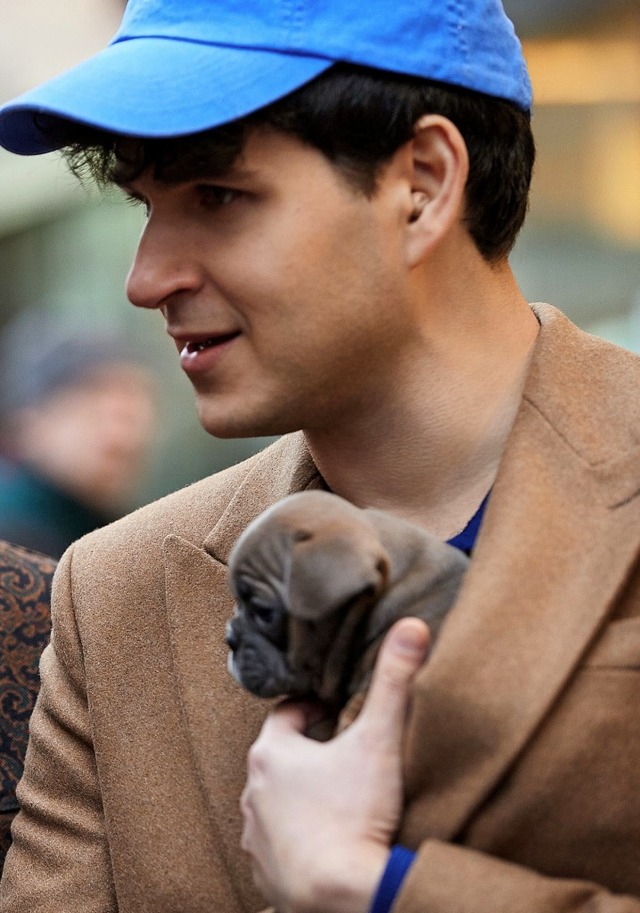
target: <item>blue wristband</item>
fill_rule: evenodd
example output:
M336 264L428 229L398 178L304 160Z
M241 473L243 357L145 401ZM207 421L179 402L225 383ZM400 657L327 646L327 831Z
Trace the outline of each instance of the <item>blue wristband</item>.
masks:
M402 883L415 858L414 852L400 845L394 845L391 850L387 865L380 881L370 909L369 913L389 913Z

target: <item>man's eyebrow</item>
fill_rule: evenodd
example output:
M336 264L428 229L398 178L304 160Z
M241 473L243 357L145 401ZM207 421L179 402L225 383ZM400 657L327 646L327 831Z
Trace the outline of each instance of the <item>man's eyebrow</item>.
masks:
M223 169L209 168L205 166L191 171L191 173L182 175L174 179L168 178L160 178L160 182L169 185L174 185L193 182L239 182L248 181L260 176L260 168L232 165ZM136 190L131 181L125 179L121 180L115 179L113 182L117 189L130 199L138 201L145 202L145 196Z
M249 180L255 177L259 174L259 169L255 168L251 168L240 164L233 163L227 167L219 169L213 167L209 168L205 166L200 169L195 169L190 179L196 181L200 180L209 181L236 181Z

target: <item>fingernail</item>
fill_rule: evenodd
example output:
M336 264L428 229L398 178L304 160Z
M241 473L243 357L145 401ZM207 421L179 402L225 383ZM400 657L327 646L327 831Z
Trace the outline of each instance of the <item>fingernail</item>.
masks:
M396 636L395 641L395 648L407 656L422 656L426 648L426 642L424 637L417 636L416 632L411 633L409 632L399 631Z

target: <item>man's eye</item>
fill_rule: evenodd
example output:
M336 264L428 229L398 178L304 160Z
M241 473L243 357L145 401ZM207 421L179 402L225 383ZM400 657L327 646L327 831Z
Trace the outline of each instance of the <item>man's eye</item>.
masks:
M227 206L233 202L242 195L240 191L230 188L218 185L201 185L198 190L203 206L210 208L222 208Z

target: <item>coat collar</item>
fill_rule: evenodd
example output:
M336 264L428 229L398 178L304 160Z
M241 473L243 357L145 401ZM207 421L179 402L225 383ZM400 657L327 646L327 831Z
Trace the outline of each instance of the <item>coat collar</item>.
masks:
M258 733L264 714L264 707L248 700L227 672L224 630L231 608L226 585L226 568L197 546L173 534L165 539L166 601L174 678L205 807L209 813L209 826L222 869L229 873L229 884L236 895L236 904L229 913L261 908L244 856L239 850L241 835L238 804L245 777L244 759L249 746ZM234 766L227 763L232 756L239 760Z
M204 549L213 557L226 565L231 550L236 540L247 525L269 506L289 494L307 489L325 487L323 481L307 447L303 434L299 433L282 438L276 445L265 452L237 490L226 508L204 542Z
M226 622L231 615L233 602L227 583L227 558L236 538L249 522L275 501L291 492L322 485L322 481L305 445L303 435L292 435L253 461L253 467L206 538L202 547L179 536L169 535L164 542L164 556L167 616L175 680L203 796L210 813L210 826L224 867L229 873L229 881L236 893L237 907L231 913L260 908L263 904L256 893L246 857L239 851L241 831L238 804L245 778L245 759L250 745L256 738L268 707L266 703L249 696L235 683L227 670L227 649L224 638Z
M456 838L530 739L607 618L637 556L640 540L640 448L634 436L640 424L629 420L635 410L640 361L620 354L581 333L557 312L545 307L536 309L542 325L518 416L509 439L479 537L472 564L454 611L443 628L436 648L418 679L407 735L405 776L409 809L400 839L411 846L427 836L448 840ZM611 373L626 371L626 387L611 385ZM616 391L618 412L611 408L612 391Z

